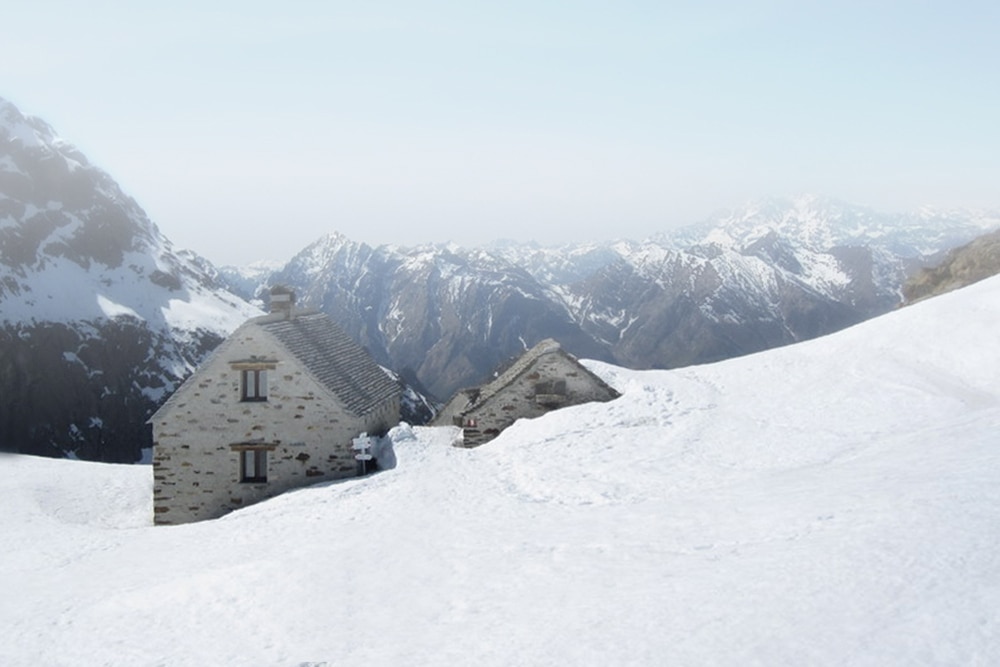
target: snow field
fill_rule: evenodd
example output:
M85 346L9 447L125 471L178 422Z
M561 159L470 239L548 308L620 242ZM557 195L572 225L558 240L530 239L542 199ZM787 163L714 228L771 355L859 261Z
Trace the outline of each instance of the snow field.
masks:
M520 422L476 451L452 448L457 430L399 427L391 435L398 466L370 477L299 490L212 522L151 528L150 469L13 457L0 459L0 523L5 545L0 554L1 665L299 665L306 663L385 665L983 665L1000 664L1000 449L996 435L1000 430L1000 279L993 279L815 341L721 363L666 372L638 372L587 362L625 395L614 402L563 409L540 419Z

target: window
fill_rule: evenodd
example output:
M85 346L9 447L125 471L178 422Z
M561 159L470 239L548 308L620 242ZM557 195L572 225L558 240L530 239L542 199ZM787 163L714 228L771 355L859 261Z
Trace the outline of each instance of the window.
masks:
M553 380L536 383L535 388L535 403L543 407L550 409L554 409L559 407L566 403L566 382L563 378L559 380Z
M241 401L247 402L254 401L267 401L267 371L264 369L245 369L241 371Z
M239 451L240 467L240 482L247 483L267 483L267 449L256 448L254 449L246 449Z
M542 382L536 383L535 388L536 395L557 395L561 396L566 394L566 380L551 380Z
M229 361L232 371L239 372L240 384L240 402L268 401L268 376L267 371L276 369L278 362L275 358L252 355L248 358Z
M268 479L268 452L276 448L276 444L267 444L259 442L243 442L230 445L231 450L236 453L239 469L239 481L243 483L266 483Z

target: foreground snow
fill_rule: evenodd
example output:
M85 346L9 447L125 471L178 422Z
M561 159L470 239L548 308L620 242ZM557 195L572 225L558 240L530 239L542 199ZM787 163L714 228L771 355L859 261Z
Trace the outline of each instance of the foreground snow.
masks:
M393 433L398 466L372 477L302 490L208 523L151 529L150 469L11 457L0 460L1 528L5 547L0 552L0 665L193 665L410 664L1000 665L1000 379L1000 280L994 279L816 341L724 363L669 372L636 372L590 363L625 395L612 403L571 408L514 427L478 451L450 448L453 429L398 429Z

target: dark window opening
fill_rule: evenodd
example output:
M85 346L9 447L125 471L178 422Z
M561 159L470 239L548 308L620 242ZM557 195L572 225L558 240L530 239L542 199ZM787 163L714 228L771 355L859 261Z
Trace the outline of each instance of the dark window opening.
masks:
M267 401L267 370L258 369L256 370L241 370L241 401Z
M535 400L536 404L546 409L555 409L565 404L567 400L566 381L563 379L538 382L535 386Z
M240 462L240 481L246 483L267 483L267 449L247 449L239 452Z
M566 395L566 380L552 380L550 381L540 382L535 384L535 391L536 395Z

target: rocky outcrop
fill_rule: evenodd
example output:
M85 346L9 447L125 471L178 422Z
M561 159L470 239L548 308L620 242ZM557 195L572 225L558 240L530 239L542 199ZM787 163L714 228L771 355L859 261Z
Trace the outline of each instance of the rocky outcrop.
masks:
M907 304L938 295L966 286L1000 273L1000 231L984 235L965 245L950 252L943 262L932 268L925 268L904 285L903 294Z

